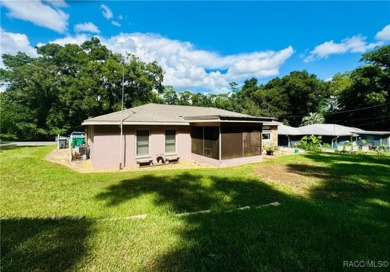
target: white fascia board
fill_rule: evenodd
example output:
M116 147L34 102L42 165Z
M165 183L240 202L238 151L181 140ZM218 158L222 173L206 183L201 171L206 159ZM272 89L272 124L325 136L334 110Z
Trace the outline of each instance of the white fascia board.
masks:
M189 126L190 124L186 122L144 122L128 122L124 121L123 124L124 125L170 125L185 126ZM94 121L92 122L83 122L82 124L83 126L90 125L120 125L120 122L116 121L117 122L110 122L112 121L106 122L98 121Z
M264 122L262 121L253 121L235 120L191 120L190 124L191 123L251 123L264 124Z

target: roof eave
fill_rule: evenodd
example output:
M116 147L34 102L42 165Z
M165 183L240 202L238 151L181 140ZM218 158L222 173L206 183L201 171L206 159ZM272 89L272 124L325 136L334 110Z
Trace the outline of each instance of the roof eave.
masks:
M128 122L124 121L123 124L124 125L171 125L184 126L188 126L191 124L188 122ZM86 121L82 123L83 126L92 125L119 125L122 123L119 121L89 121L91 122Z
M187 116L183 117L185 121L186 120L187 120L191 122L198 121L196 122L203 121L234 121L232 122L239 121L250 121L265 122L269 122L273 120L272 118L264 117L241 116L236 116L218 115L204 115L200 116Z

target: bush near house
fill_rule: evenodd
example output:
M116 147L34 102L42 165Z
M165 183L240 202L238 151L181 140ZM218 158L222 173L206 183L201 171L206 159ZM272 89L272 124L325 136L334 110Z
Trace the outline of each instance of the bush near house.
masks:
M310 136L304 136L300 141L298 145L298 147L303 149L307 151L319 151L321 150L322 142L322 137L320 136L316 136L312 135Z

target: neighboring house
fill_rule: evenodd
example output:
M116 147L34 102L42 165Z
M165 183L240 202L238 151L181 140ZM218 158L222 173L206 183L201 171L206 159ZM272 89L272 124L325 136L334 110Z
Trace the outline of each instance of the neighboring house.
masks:
M296 128L284 125L280 125L278 128L278 146L289 147L293 147L293 145L299 143L304 134L298 129Z
M383 145L388 147L386 148L390 151L390 131L363 131L359 133L359 142L362 140L366 140L368 146L375 147Z
M295 143L298 143L301 138L306 135L322 136L322 143L327 143L333 146L342 144L346 142L356 142L358 146L363 139L367 141L367 145L374 147L385 145L390 150L390 131L366 131L358 128L350 127L334 124L315 124L313 125L309 125L296 128L283 125L279 127L278 134L279 132L279 146L291 146Z
M132 166L142 163L156 163L167 160L182 159L190 159L220 167L255 162L262 160L262 138L263 124L267 123L269 127L277 126L277 122L272 122L272 118L264 117L257 117L214 108L166 105L160 104L148 104L141 106L88 119L81 124L86 127L88 143L90 147L90 158L95 169L105 169ZM121 125L123 121L123 136L121 140Z
M314 124L300 127L297 128L305 135L309 135L322 136L322 142L329 144L333 146L336 144L342 144L346 142L357 142L359 135L358 133L364 131L357 128L344 126L335 124Z

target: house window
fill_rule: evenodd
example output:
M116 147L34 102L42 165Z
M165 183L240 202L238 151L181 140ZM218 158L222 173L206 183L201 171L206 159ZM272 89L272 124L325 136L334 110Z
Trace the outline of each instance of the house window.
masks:
M140 130L136 132L136 155L139 156L145 155L149 155L149 131L147 130Z
M375 139L374 136L368 135L366 137L367 145L372 146L374 146Z
M165 153L176 153L176 131L174 130L166 130L165 133Z
M262 139L265 140L270 140L271 138L271 133L269 132L263 132L262 135Z

